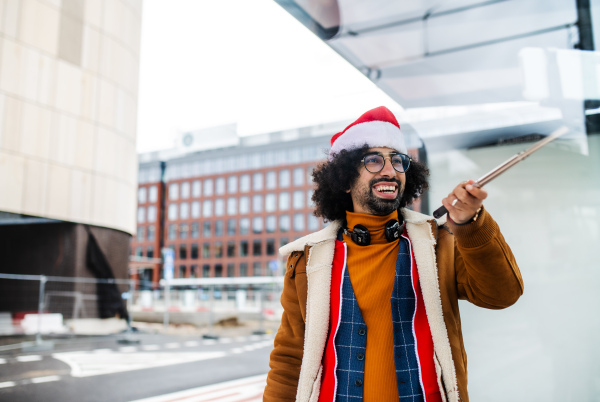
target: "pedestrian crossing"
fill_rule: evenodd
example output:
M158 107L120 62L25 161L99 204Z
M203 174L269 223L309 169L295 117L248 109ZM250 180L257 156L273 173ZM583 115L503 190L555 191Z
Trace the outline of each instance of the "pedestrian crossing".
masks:
M266 374L255 376L211 385L154 397L132 401L133 402L206 402L212 401L217 402L257 402L262 401L263 392L266 385Z

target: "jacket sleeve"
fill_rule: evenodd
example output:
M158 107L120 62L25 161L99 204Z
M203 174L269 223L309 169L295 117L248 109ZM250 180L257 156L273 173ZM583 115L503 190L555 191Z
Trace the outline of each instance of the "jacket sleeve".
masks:
M457 225L449 221L448 226L454 234L454 251L458 298L467 300L478 306L493 309L499 309L507 307L515 303L522 294L524 286L520 271L510 248L504 239L497 224L486 210L482 208L478 221L463 225Z
M280 326L274 340L274 348L270 356L270 370L267 377L267 384L263 396L263 402L276 402L295 401L304 347L304 339L305 325L304 321L305 307L301 305L300 299L306 301L306 295L299 297L299 292L306 291L306 277L304 252L295 252L288 257L283 290L281 297L281 303L284 309Z

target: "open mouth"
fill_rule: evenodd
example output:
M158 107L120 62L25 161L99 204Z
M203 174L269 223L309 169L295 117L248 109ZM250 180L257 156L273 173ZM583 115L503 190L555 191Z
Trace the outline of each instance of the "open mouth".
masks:
M377 184L373 186L373 190L379 195L384 197L385 198L391 197L395 197L397 193L397 185L392 183L387 184L389 183L383 184Z

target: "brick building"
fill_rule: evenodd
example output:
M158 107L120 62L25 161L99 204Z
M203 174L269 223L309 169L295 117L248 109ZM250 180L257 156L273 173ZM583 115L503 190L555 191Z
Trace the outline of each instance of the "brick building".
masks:
M255 276L280 274L278 248L295 239L324 227L323 220L314 216L311 198L313 190L311 172L315 166L326 158L330 137L345 126L347 122L338 123L241 138L237 138L237 144L217 148L166 154L160 152L140 155L138 201L138 219L137 234L132 240L132 254L138 257L157 258L163 246L175 250L175 278ZM162 278L162 267L157 266L138 269L140 280L156 282ZM189 137L183 142L205 142L203 138L215 136L211 130L196 133L191 141ZM415 157L418 150L413 146Z

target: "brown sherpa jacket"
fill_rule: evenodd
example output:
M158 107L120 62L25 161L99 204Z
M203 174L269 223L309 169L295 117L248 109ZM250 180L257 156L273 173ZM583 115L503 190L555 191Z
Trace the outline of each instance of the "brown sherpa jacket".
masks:
M467 358L463 342L458 300L467 300L478 306L493 309L505 308L515 303L523 292L523 281L514 257L493 218L483 208L477 221L465 225L445 224L445 219L436 221L425 215L405 209L401 211L405 220L407 232L412 243L428 319L434 343L435 363L439 383L446 401L468 401L467 386ZM275 338L263 401L270 402L297 401L318 401L322 370L321 363L328 332L330 286L334 244L341 222L333 222L324 229L299 239L283 247L279 253L289 255L281 300L284 310L280 327Z

